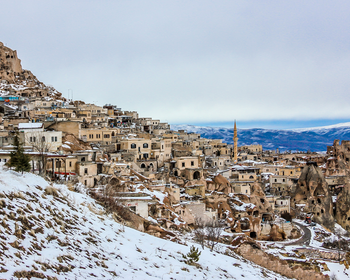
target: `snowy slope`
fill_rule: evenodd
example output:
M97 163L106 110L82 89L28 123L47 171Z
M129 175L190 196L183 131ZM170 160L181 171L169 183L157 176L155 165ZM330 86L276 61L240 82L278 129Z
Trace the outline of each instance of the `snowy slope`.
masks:
M274 150L278 148L282 151L290 150L295 151L326 151L328 145L332 145L335 139L346 140L350 140L350 123L344 123L336 125L312 128L308 128L288 130L277 130L256 128L250 129L238 129L238 144L240 145L261 144L265 150ZM223 142L231 144L233 143L233 128L205 127L186 125L173 125L170 127L174 130L184 129L188 132L200 133L203 138L218 139L223 139Z
M12 171L0 170L0 279L11 279L11 277L32 277L50 279L209 279L286 279L278 275L244 260L237 256L231 257L216 253L212 253L207 249L202 252L199 262L200 267L191 266L182 262L182 253L189 253L189 246L182 245L154 237L120 225L112 219L102 214L102 209L95 205L93 200L84 194L71 191L64 185L50 185L42 178L29 173L22 175Z

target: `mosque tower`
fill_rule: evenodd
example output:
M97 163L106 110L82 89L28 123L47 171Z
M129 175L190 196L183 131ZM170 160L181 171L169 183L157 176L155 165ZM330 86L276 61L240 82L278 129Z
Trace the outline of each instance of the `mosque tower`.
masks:
M237 161L238 149L237 143L238 141L237 132L236 121L234 121L234 132L233 136L234 150L234 159L233 161L236 165L238 161L238 159Z

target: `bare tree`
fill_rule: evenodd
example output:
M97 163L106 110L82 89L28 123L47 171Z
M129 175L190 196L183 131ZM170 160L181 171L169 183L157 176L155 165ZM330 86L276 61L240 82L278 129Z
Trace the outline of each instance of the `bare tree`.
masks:
M195 218L194 231L195 239L202 247L203 250L204 248L206 236L206 228L205 230L206 223L200 218Z
M224 228L224 225L218 221L216 220L212 220L206 224L206 235L208 246L212 252L217 243L219 242L220 238L221 235Z
M28 145L32 146L33 151L37 152L39 158L37 164L39 170L39 174L45 174L46 164L46 153L50 150L52 145L46 137L44 133L42 131L38 131L36 132L26 133L25 136L25 141Z
M204 221L204 220L200 218L196 218L195 220L194 231L195 239L202 247L204 250L205 242L212 252L217 243L220 241L220 237L224 228L224 225L218 221L212 219L208 221Z

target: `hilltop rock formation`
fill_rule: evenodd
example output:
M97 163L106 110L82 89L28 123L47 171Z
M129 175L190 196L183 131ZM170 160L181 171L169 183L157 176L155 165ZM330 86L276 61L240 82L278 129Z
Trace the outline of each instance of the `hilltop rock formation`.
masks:
M304 212L309 212L313 214L313 218L312 219L316 222L321 224L327 228L331 230L334 226L333 207L332 197L329 191L328 185L321 170L318 168L316 163L312 162L308 162L304 168L301 174L294 194L292 198L292 204L296 205L299 204L305 204Z
M19 96L24 97L45 97L50 96L63 100L61 92L60 93L52 87L48 86L41 82L33 75L31 71L22 69L21 62L17 55L17 51L11 49L7 47L0 41L0 95L4 96L9 95Z

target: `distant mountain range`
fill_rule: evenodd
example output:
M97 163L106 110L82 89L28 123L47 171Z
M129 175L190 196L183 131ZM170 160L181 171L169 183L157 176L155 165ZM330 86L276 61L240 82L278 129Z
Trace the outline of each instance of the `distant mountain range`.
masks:
M262 144L264 150L274 150L278 148L282 151L312 151L319 152L327 150L327 146L332 145L335 139L346 140L350 140L350 122L328 126L298 129L278 130L257 128L247 129L238 129L238 145ZM233 144L233 128L208 127L204 127L189 125L171 125L171 130L185 130L189 132L199 133L203 138L218 139L223 139L224 143Z

